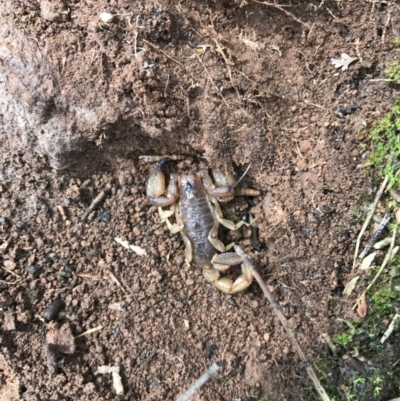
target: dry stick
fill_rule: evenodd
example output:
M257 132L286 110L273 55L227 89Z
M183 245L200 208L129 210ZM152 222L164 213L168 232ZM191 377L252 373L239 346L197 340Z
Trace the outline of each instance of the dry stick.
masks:
M373 285L376 281L382 272L384 268L389 262L392 257L392 253L394 246L396 235L397 227L395 227L393 233L390 246L388 251L382 264L379 270L376 274L374 278L362 294L357 300L356 304L353 307L354 310L356 308L359 301L367 292Z
M295 335L286 318L283 314L279 305L275 300L272 294L259 274L251 260L250 260L239 245L233 245L236 252L242 259L245 265L252 269L252 273L271 305L274 311L290 338L301 360L305 364L307 373L313 383L315 388L319 394L323 401L330 401L330 399L324 388L320 382L314 370L310 364Z
M356 264L357 257L359 250L361 239L373 215L377 205L380 199L388 181L388 176L385 176L385 178L375 198L372 209L370 210L364 223L357 239L356 246L353 263L353 269L355 268Z
M382 38L382 43L383 45L385 41L386 31L388 26L390 22L391 17L390 13L390 9L388 12L388 17L383 29Z
M309 25L306 23L305 23L296 17L291 13L280 6L276 4L266 2L256 1L258 0L253 0L253 2L276 8L292 18L299 23L305 26L309 29L310 29Z
M116 283L118 287L120 287L123 292L126 293L126 290L125 289L118 280L111 270L112 269L108 269L109 274L113 282L114 281Z
M75 339L85 336L89 334L91 334L102 329L103 328L100 324L100 326L98 326L94 328L88 330L76 336Z
M16 277L21 280L22 278L21 276L14 272L10 270L3 266L1 266L1 268L10 274L15 276Z
M217 86L214 82L207 68L204 64L200 57L195 53L195 55L202 65L207 74L210 81L215 88L222 99L226 107L229 108L229 107L224 97Z
M379 226L375 232L373 234L367 245L363 251L359 256L360 259L363 259L369 252L378 240L382 233L385 228L389 222L391 220L392 216L390 213L386 213Z
M177 400L178 401L186 401L195 394L196 391L200 389L200 387L204 385L214 374L220 370L220 366L215 362L214 362L203 375L194 382L185 393L180 396Z
M92 211L104 201L107 195L108 190L106 189L100 192L87 209L83 215L81 219L81 222L84 222Z
M233 84L232 79L231 69L229 63L229 62L223 51L223 50L219 42L215 39L213 39L217 47L217 51L220 53L224 60L227 67L228 71L229 78L232 84Z
M154 45L150 42L144 39L143 40L143 41L152 47L156 50L160 52L166 56L169 59L174 62L183 67L183 64L181 63L177 60L170 56L165 52L156 46Z

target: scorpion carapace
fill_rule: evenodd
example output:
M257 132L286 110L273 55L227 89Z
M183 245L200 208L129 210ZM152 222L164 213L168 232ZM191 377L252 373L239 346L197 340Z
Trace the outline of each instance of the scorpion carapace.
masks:
M220 224L231 230L237 229L246 223L242 221L236 224L229 220L223 218L219 202L230 200L236 195L258 196L260 191L250 188L236 188L233 176L225 173L218 169L212 169L213 181L207 171L202 171L183 174L179 177L171 173L168 186L162 168L168 158L162 158L147 180L146 194L151 203L159 207L159 215L167 224L172 233L180 232L186 246L185 252L187 263L193 262L203 268L203 274L206 280L222 291L231 294L245 289L251 284L253 277L250 268L242 263L242 259L235 252L226 252L231 246L226 247L217 237ZM220 275L232 266L241 264L242 274L234 281L228 277ZM175 214L176 223L172 224L168 218ZM170 210L162 210L165 206L170 206Z

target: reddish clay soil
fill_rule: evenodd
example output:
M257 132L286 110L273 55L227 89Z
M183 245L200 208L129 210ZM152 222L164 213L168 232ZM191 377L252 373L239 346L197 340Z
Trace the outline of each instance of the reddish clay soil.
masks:
M399 56L389 42L400 33L399 6L367 1L292 1L285 10L251 1L88 1L6 0L0 11L0 93L1 97L0 238L2 268L0 272L0 400L174 400L215 361L221 361L223 369L191 399L196 400L301 400L311 384L285 331L255 282L248 290L228 297L204 281L200 268L185 265L181 236L171 234L145 196L145 182L154 164L139 164L139 155L187 154L192 159L169 163L166 170L178 172L221 165L240 176L251 162L245 183L263 192L250 203L239 197L224 207L225 215L237 221L250 215L253 227L231 232L221 229L221 240L240 243L263 274L311 361L329 352L323 334L333 335L339 330L337 318L352 317L351 302L341 294L350 274L361 208L375 195L369 172L361 167L371 148L357 137L361 129L381 119L399 95L398 87L375 79L384 78L384 63ZM101 365L119 366L125 395L116 396L110 374L95 374ZM330 61L344 53L358 58L345 72L334 68ZM148 256L139 256L114 242L114 236L146 249ZM106 189L105 201L82 222L81 217L94 198ZM114 16L105 24L99 16L105 10ZM102 326L99 330L75 339L80 333Z

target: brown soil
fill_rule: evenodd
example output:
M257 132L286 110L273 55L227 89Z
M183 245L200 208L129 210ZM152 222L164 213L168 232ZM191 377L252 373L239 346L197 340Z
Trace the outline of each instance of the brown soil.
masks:
M366 171L360 168L368 150L355 139L361 128L383 117L398 96L398 88L374 79L383 78L384 63L397 56L389 41L400 32L399 6L366 1L292 1L284 10L250 1L112 1L83 2L76 0L42 1L41 8L35 0L7 1L0 11L1 105L0 244L9 243L1 257L7 270L0 270L0 346L0 399L5 400L117 400L110 375L95 374L100 365L119 366L126 400L175 400L214 360L223 361L223 370L197 393L193 400L243 400L263 394L270 399L300 400L310 382L287 336L256 284L233 297L225 295L205 282L199 269L185 267L183 244L179 236L171 235L145 197L145 181L154 165L138 163L139 154L189 154L194 162L169 163L168 169L180 172L205 166L226 166L239 176L251 162L247 183L263 191L252 208L241 198L226 206L226 213L238 220L249 213L257 230L241 229L240 234L221 231L222 240L239 242L261 270L308 355L313 359L328 352L322 333L334 334L338 329L337 317L352 316L351 303L341 295L350 273L359 212L370 190ZM330 60L345 53L358 58L346 71L335 70ZM82 223L81 216L95 197L108 187L106 200ZM147 250L148 256L141 257L117 244L112 238L119 237ZM115 16L110 23L101 22L99 16L104 10ZM54 320L44 320L43 313L56 298L62 301L45 314ZM100 330L72 340L76 336L100 325ZM121 310L109 309L116 302L123 302ZM62 218L58 206L63 205L67 217ZM123 288L110 279L111 271Z

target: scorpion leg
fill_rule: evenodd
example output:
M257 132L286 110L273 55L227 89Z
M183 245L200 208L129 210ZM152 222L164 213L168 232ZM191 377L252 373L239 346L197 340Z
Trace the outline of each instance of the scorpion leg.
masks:
M188 237L181 231L181 235L184 243L185 245L185 260L186 264L190 266L190 262L192 261L193 257L193 250L192 245Z
M251 268L246 265L238 254L231 252L227 253L217 254L212 258L212 267L203 270L203 275L207 281L211 282L214 286L223 292L228 294L232 294L243 290L251 285L253 278ZM232 266L240 264L241 263L242 274L234 281L228 277L220 277L220 271L224 271L228 269Z
M219 223L216 219L209 233L208 237L208 241L220 252L225 252L226 248L222 241L221 241L217 238L218 234Z
M244 221L243 220L236 224L233 222L224 218L223 219L223 214L220 206L217 199L214 197L210 197L210 201L213 203L214 207L214 213L215 217L220 224L227 228L231 230L236 230L240 228L240 227L244 225L248 226L249 224Z
M170 210L165 211L161 208L159 208L159 214L162 220L165 221L171 233L174 234L180 232L182 233L184 226L182 219L179 213L179 208L176 204L172 204ZM175 212L176 223L172 224L169 220L169 217Z

